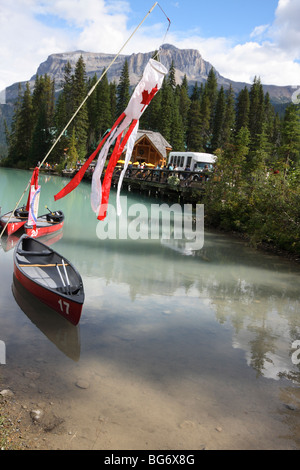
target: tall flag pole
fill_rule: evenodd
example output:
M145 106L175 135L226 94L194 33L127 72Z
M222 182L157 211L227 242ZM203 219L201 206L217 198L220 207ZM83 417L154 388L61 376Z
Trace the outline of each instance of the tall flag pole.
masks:
M43 159L38 166L39 170L45 162L52 151L59 141L60 139L76 116L91 94L92 94L96 87L108 71L119 56L127 44L130 40L154 9L158 5L166 17L168 21L168 25L167 32L170 26L170 20L157 2L155 2L142 20L138 25L130 36L123 45L119 51L109 65L104 71L96 83L91 89L88 93L69 121L56 139L51 147ZM27 185L17 203L0 235L0 240L6 228L12 217L14 212L19 205L23 197L27 191L31 184L31 178L27 184ZM86 163L92 161L96 156L99 150L108 136L108 133L100 143L95 151L90 158ZM89 163L82 166L88 169Z
M122 182L129 162L139 126L139 119L155 95L161 87L167 70L162 63L150 58L145 68L142 78L136 87L132 96L125 110L119 117L108 134L104 138L75 176L59 193L54 196L55 201L64 197L76 188L81 181L89 165L99 152L98 160L92 177L91 204L93 211L97 213L99 220L104 220L106 215L113 172L117 163L127 144L126 156L124 166L118 183L117 202L117 212L120 216L121 208L119 198ZM106 169L103 184L101 184L101 178L109 149L115 140L114 148Z

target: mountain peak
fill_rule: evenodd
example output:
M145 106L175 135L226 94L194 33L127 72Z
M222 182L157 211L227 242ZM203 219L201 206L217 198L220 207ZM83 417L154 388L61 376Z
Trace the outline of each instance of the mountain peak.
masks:
M109 65L110 67L107 73L108 82L114 81L118 83L125 59L127 59L131 86L135 86L138 82L149 59L153 57L154 51L146 53L137 53L129 55L119 55L111 66L112 61L116 55L103 53L95 53L78 50L77 51L51 54L38 68L37 75L41 76L46 74L55 80L56 89L59 89L64 77L64 69L67 62L70 62L73 70L81 54L85 63L87 76L92 77L96 74L98 78ZM196 83L202 83L206 81L209 73L213 65L203 59L199 51L195 49L180 49L170 44L163 44L160 49L160 60L167 69L169 70L173 62L175 69L175 76L176 82L180 84L185 75L190 86L192 86ZM271 100L275 103L286 103L291 100L291 96L294 90L290 87L282 87L265 85L263 90L269 92ZM219 87L222 86L227 89L231 86L236 94L246 86L251 87L251 84L235 82L224 77L215 69L216 76ZM7 102L12 101L17 97L18 84L14 84L6 89ZM31 87L33 87L36 76L35 74L29 81Z

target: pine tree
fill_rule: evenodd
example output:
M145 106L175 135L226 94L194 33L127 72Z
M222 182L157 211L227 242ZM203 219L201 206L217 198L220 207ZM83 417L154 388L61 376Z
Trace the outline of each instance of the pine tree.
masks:
M111 119L112 119L110 127L111 127L118 116L117 115L117 95L116 97L117 91L117 86L115 82L113 82L109 84L110 96L110 103L111 115Z
M251 165L248 166L249 173L255 173L257 179L261 174L265 178L266 173L268 168L268 158L270 154L271 146L267 133L267 126L264 122L262 131L257 138L258 145L256 149L252 153Z
M73 81L72 68L70 62L68 61L65 66L64 69L64 79L62 84L63 88L63 92L64 100L63 98L64 108L64 116L62 124L62 130L70 119L74 111L73 98Z
M67 163L67 168L76 168L76 165L79 158L80 157L77 151L77 145L78 147L77 141L75 127L73 127L72 133L71 137L69 141L69 145L70 145L68 154Z
M88 122L89 124L88 133L88 142L87 146L90 153L92 151L96 148L97 142L97 126L98 110L97 93L97 89L92 92L87 101ZM95 86L97 82L97 78L96 73L91 80L89 78L88 85L88 89L91 90Z
M184 135L186 141L186 136L188 125L188 115L191 102L188 92L188 84L186 74L183 79L180 87L179 100L179 112L182 119L182 123Z
M37 162L42 160L52 144L54 127L54 81L46 74L44 77L36 77L36 79L32 97L33 109L33 116L34 120L33 127L33 134L30 158L30 166L36 166ZM50 154L49 161L53 161L53 154Z
M199 87L197 82L196 82L193 87L191 97L190 96L191 101L195 101L200 100L200 98L202 94L202 83L199 89Z
M232 143L235 130L236 113L235 115L235 102L234 93L232 88L230 84L229 88L226 92L226 102L224 119L223 130L223 142L226 143Z
M224 143L223 135L223 131L225 115L225 109L226 105L225 100L225 95L223 86L222 85L219 91L217 100L216 105L215 116L214 114L213 134L211 144L212 151L222 147Z
M235 144L234 149L230 163L231 170L232 174L231 182L238 187L239 183L243 180L243 177L248 177L247 159L250 149L250 144L251 140L250 133L247 127L242 127L238 132L235 138Z
M124 110L125 110L130 99L130 91L129 93L130 85L129 72L127 59L125 61L122 70L119 83L117 87L117 112L118 116L121 115Z
M166 78L163 81L162 86L160 91L161 95L161 108L160 112L161 116L159 127L159 131L169 143L171 138L172 117L174 109L174 96L172 88Z
M103 78L99 83L97 91L97 132L99 138L107 129L111 127L112 123L111 102L110 89L106 74Z
M8 145L8 154L6 162L7 166L15 166L19 158L19 146L18 137L19 119L22 100L21 84L19 82L18 89L18 96L16 101L14 105L14 112L12 120L11 131L6 130L6 137Z
M55 138L57 138L70 120L72 116L74 107L73 104L73 81L72 68L69 60L64 67L64 78L61 84L62 90L59 95L56 103L55 110L54 120L55 126ZM52 153L54 161L58 163L62 163L64 161L64 157L69 148L69 140L73 132L68 128L65 133L61 136Z
M172 60L168 75L167 79L168 83L171 87L174 92L176 88L175 68L173 60Z
M290 166L300 166L300 126L299 107L294 104L290 104L286 109L282 126L282 144L281 149L283 162L285 166L284 173L285 175Z
M202 148L202 144L203 140L200 132L201 128L201 121L200 100L198 99L191 101L191 104L188 117L188 127L186 139L187 151L194 151L199 152Z
M183 127L182 118L179 111L179 107L178 103L179 99L177 98L174 103L174 107L172 115L171 130L171 136L170 141L169 141L173 149L177 151L184 151L185 149L185 145L184 132Z
M211 145L211 139L212 135L211 126L211 103L207 87L204 87L204 91L201 99L200 108L200 128L201 142L201 146L198 151L206 151Z
M246 87L243 88L238 95L236 103L236 131L238 134L239 130L243 127L247 127L248 129L249 121L250 100L248 88Z
M33 113L32 98L30 90L29 84L27 81L21 103L18 115L18 119L16 135L16 147L15 149L16 153L13 158L19 168L28 168L30 160L30 155L32 139L33 131Z
M262 86L260 80L255 77L254 81L251 87L250 94L249 122L249 129L251 137L251 148L253 149L257 148L257 144L261 133L263 128L264 118L264 95Z
M215 71L213 67L209 71L207 80L205 86L205 95L207 94L209 105L210 114L209 119L209 132L212 133L214 114L217 99L218 91L217 79Z
M280 149L282 141L281 128L281 121L278 113L276 113L274 117L273 122L271 134L271 140L270 138L272 148L271 151L269 161L269 166L276 164L280 157Z
M77 141L76 147L80 161L86 156L87 150L87 142L88 120L87 104L85 103L81 108L71 125L70 130L71 128L72 133L74 128ZM86 75L85 64L82 56L80 56L76 64L75 69L74 75L72 92L73 98L73 113L75 113L80 105L81 105L86 96L87 92Z
M66 98L63 91L59 95L56 103L54 119L55 137L56 140L66 125L68 121L66 115ZM64 155L66 152L69 146L68 133L68 129L60 138L52 152L53 158L56 163L62 163L64 159Z

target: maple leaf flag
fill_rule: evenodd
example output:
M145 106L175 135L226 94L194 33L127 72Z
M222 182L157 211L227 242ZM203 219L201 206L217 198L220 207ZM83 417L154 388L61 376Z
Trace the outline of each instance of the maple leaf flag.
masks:
M126 153L124 166L119 179L117 191L117 212L119 216L121 212L120 199L120 192L124 176L126 172L130 159L135 141L139 124L139 119L151 101L162 85L164 77L167 73L167 69L159 62L150 58L144 70L143 77L137 85L129 102L125 110L119 117L114 124L109 133L106 134L96 149L77 173L75 176L60 192L54 196L55 201L62 198L72 191L80 182L90 164L99 152L97 163L92 177L91 200L91 205L94 212L98 214L98 219L101 220L105 219L107 210L113 172L118 161L126 146ZM115 142L115 145L107 166L102 185L101 178L104 166L110 146Z

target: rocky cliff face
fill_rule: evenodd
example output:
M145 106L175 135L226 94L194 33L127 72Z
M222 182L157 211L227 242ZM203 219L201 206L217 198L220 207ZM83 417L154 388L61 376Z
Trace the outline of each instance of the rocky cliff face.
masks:
M212 66L210 63L204 60L198 50L190 49L180 49L168 44L164 44L160 51L160 60L164 64L168 70L173 62L176 72L176 77L177 83L181 83L182 79L186 75L189 85L192 86L197 82L199 84L206 81L207 77ZM76 51L50 55L45 62L41 63L36 73L41 76L47 73L51 78L55 79L56 89L59 90L63 79L65 65L69 61L73 69L81 54L86 64L86 70L88 77L92 77L96 74L98 78L106 67L107 68L115 56L110 54ZM120 55L109 69L107 73L108 80L118 83L125 59L127 59L129 68L130 80L132 86L136 85L140 79L146 64L153 55L154 51L147 53L140 53L129 55ZM265 85L264 88L265 92L269 92L273 103L284 103L289 101L294 90L293 88L288 86L284 87L272 86ZM251 84L241 83L232 81L223 77L215 70L219 86L223 86L226 90L231 84L235 93L238 93L245 85L250 88ZM6 89L6 98L7 102L13 101L17 96L18 84L14 84ZM33 87L36 75L29 80L30 85ZM21 85L25 86L25 82Z
M73 70L81 54L86 64L87 77L92 77L96 74L99 78L105 69L110 65L115 56L111 54L97 53L93 53L81 51L76 51L50 55L45 62L41 63L37 71L37 75L41 76L47 74L55 80L56 92L60 90L64 75L64 67L69 60ZM164 44L159 52L161 62L165 65L168 71L173 61L175 69L175 75L177 83L181 83L182 79L186 75L190 88L197 82L199 84L205 82L212 67L210 63L204 60L198 50L190 49L180 49L168 44ZM153 57L154 51L147 53L140 53L129 55L120 55L107 72L107 77L110 82L114 81L118 84L125 58L128 62L129 72L131 85L135 86L141 78L144 69L149 59ZM18 88L19 84L16 83L6 88L5 93L6 101L0 100L5 103L0 105L0 144L5 142L4 135L3 114L9 127L13 114L13 108L12 104L18 95ZM280 108L290 102L295 88L288 86L284 87L264 85L264 93L269 92L272 103ZM251 84L234 82L222 76L215 69L218 85L227 89L231 86L237 95L246 85L250 90ZM35 82L36 74L29 81L30 86L33 88ZM21 86L24 90L26 82L23 82Z
M92 53L81 51L50 55L45 62L40 65L37 71L37 75L42 75L47 74L54 78L58 87L63 79L63 73L65 65L69 61L73 69L81 54L85 62L87 75L92 76L95 74L99 77L105 68L107 68L115 56L108 54ZM198 51L190 49L180 50L170 45L164 45L160 52L160 61L169 69L173 61L176 71L176 79L179 84L186 74L188 81L197 82L205 81L212 65L205 61L203 59ZM149 59L153 56L154 51L147 53L139 53L128 56L124 55L119 56L109 70L107 74L109 81L115 81L118 83L125 59L127 60L129 69L131 85L136 85L138 82ZM34 82L35 76L30 79Z

